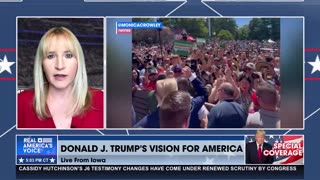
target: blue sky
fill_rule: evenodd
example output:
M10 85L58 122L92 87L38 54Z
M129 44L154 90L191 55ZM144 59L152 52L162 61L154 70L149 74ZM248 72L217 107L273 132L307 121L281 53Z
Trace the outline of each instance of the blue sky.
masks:
M249 23L252 19L253 18L234 18L234 20L235 20L237 25L238 25L239 28L245 25L248 25Z

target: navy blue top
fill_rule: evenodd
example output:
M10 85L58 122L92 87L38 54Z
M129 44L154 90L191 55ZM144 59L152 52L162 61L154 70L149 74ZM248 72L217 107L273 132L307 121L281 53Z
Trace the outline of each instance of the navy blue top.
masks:
M223 100L218 104L214 107L211 110L208 117L208 127L211 128L241 128L245 126L248 114L241 105L236 102L233 100Z

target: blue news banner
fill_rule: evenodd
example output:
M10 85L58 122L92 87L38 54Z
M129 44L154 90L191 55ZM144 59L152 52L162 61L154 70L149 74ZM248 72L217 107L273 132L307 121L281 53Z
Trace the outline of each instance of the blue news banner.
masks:
M18 135L16 138L16 171L17 178L36 178L47 177L52 174L56 178L77 178L81 179L86 178L123 178L127 177L143 179L150 177L150 175L163 178L183 178L187 177L200 179L217 178L285 178L297 179L303 178L304 168L303 145L304 139L304 135L294 135L278 136L268 135L264 140L274 148L263 153L272 154L275 160L273 164L246 164L246 146L250 143L254 143L254 136L57 136L37 135L23 136Z

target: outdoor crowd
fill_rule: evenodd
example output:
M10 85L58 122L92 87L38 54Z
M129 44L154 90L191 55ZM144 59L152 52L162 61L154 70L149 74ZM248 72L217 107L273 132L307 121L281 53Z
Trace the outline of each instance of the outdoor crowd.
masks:
M148 97L148 113L141 119L135 119L135 107L132 108L133 118L133 127L142 128L280 128L280 90L281 86L280 79L280 55L279 42L269 41L251 41L247 40L239 41L230 41L209 40L204 44L199 44L190 48L187 56L179 55L173 44L165 44L160 47L159 45L133 44L132 61L132 95L138 91L150 91Z

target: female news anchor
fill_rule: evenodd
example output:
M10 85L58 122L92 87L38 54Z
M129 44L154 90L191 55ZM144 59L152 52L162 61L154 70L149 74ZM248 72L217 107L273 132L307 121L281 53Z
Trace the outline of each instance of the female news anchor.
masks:
M18 128L56 128L60 129L79 128L103 128L103 91L87 87L88 83L84 56L82 48L78 40L72 32L66 28L62 27L56 27L47 31L41 39L36 52L34 67L34 89L24 91L18 94Z

